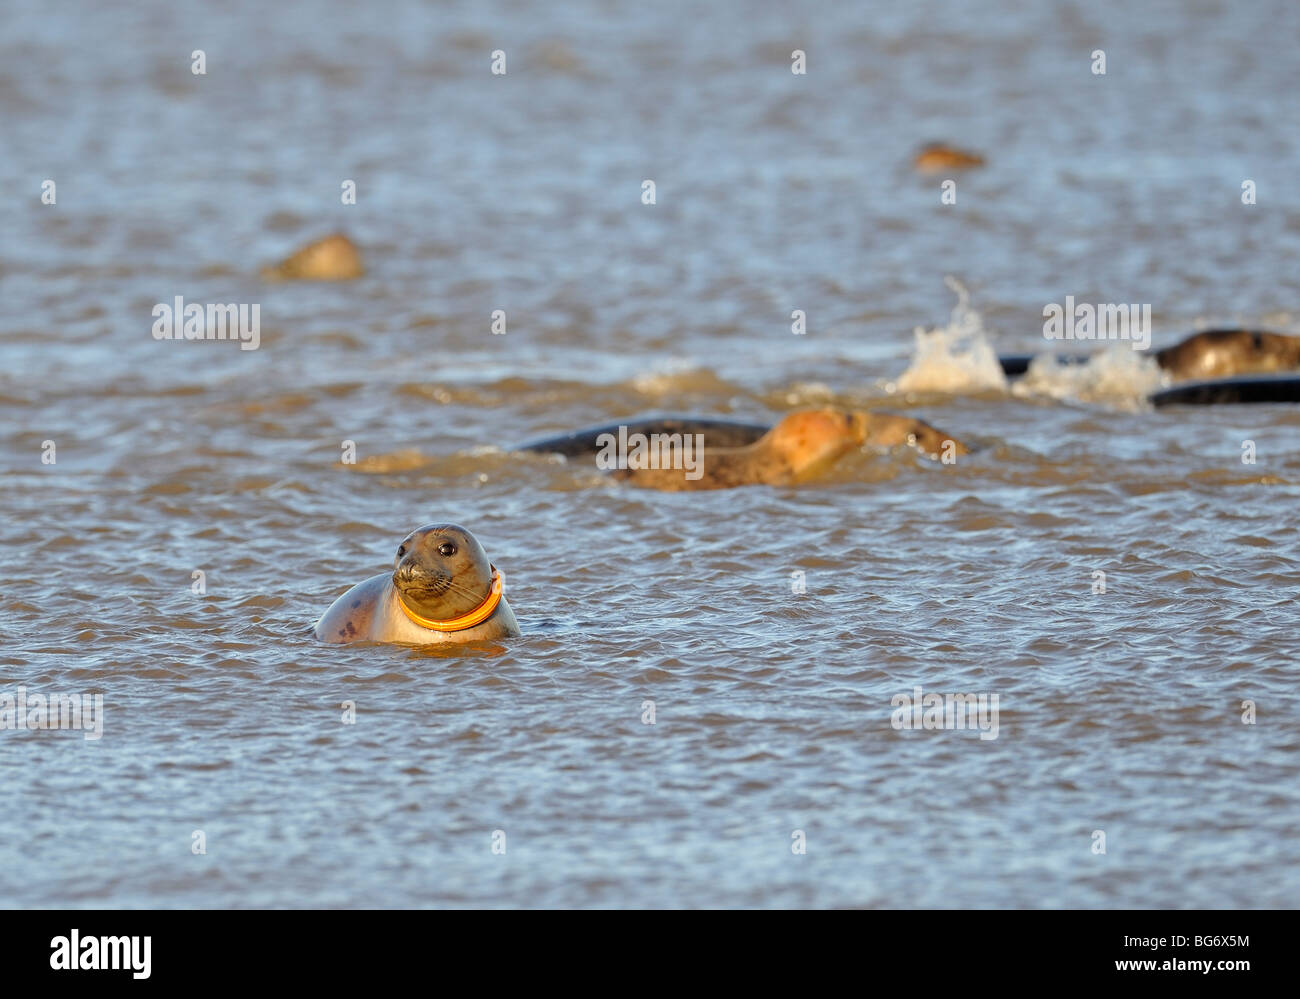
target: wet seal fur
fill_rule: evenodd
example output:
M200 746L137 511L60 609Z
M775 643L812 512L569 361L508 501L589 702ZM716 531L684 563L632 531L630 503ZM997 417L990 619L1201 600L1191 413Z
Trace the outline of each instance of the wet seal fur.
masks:
M488 605L498 575L480 544L469 531L455 524L428 525L409 534L399 545L392 573L380 573L352 587L332 604L314 627L315 637L321 641L338 644L369 641L420 644L457 644L517 636L521 633L512 611L503 594L487 618L470 627L445 630L422 626L413 617L443 622L462 617Z
M828 408L794 411L769 430L754 424L680 418L640 421L625 425L630 433L702 434L701 477L690 479L683 468L633 468L613 470L610 475L634 485L669 491L708 490L750 485L791 485L817 477L842 456L865 445L885 448L910 444L931 458L939 457L950 440L952 455L969 454L969 449L956 439L919 419L891 414ZM618 426L598 428L524 445L524 450L564 454L570 457L597 453L599 437L618 430Z
M262 279L269 281L298 280L313 281L338 281L355 279L365 274L359 249L346 235L335 233L308 244L278 264L264 268L261 272Z

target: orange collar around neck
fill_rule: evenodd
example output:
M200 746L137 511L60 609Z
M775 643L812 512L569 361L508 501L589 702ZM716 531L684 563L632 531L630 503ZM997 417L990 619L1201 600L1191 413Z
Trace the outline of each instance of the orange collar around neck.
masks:
M413 610L403 601L400 593L395 592L399 606L409 620L420 627L441 632L453 632L466 630L484 622L495 612L502 598L504 576L495 566L491 566L493 577L493 581L488 594L483 603L470 612L452 619L438 620L424 617Z

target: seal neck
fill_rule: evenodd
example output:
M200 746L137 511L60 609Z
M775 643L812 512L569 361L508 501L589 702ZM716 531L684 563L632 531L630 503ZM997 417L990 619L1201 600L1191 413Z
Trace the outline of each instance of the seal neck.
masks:
M484 622L495 612L502 598L504 576L494 565L490 565L493 578L487 597L477 608L463 615L451 619L439 620L424 617L413 610L404 602L400 593L395 591L398 604L403 612L414 624L427 629L442 632L453 632L466 630Z

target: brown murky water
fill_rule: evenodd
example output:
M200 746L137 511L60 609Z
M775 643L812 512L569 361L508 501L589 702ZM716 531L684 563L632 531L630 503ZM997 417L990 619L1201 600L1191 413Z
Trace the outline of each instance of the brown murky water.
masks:
M976 390L913 346L914 326L937 328L944 348L963 330L1007 353L1039 350L1046 302L1151 302L1157 346L1214 321L1300 331L1297 8L1288 4L1080 4L1034 14L1010 3L792 9L779 4L386 5L204 5L186 2L69 14L11 2L0 52L0 178L7 193L0 270L1 531L0 695L102 693L102 739L71 731L0 731L7 808L0 824L0 904L117 906L1272 906L1293 904L1300 884L1300 706L1296 694L1300 410L1286 406L1149 410L1132 355L1113 354L1106 391L1062 377L1033 391L981 387L974 360L945 358ZM913 412L982 446L950 468L903 454L855 456L817 486L668 496L613 486L588 465L508 452L538 435L661 411L762 418L823 402ZM338 592L386 566L405 532L435 519L466 524L505 571L524 635L500 650L317 646L307 630ZM175 298L261 305L261 348L153 340L151 308ZM350 285L263 285L258 266L336 228L364 247L370 273ZM891 698L914 690L999 695L998 735L892 728ZM915 147L939 137L985 152L989 166L959 178L956 206L907 166ZM952 274L982 318L949 320ZM808 52L807 76L789 72L793 48ZM1089 72L1094 48L1108 52L1106 76ZM506 76L489 73L492 50L507 52ZM343 441L355 441L360 464L340 465ZM1241 205L1242 180L1257 182L1258 204ZM808 335L790 334L794 309L807 312Z

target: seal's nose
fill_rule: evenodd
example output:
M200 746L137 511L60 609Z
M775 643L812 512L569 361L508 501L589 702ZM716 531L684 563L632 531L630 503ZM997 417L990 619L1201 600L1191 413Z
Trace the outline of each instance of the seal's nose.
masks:
M395 574L401 580L405 582L409 582L415 579L420 573L419 567L412 559L406 558L399 561Z
M395 580L404 584L429 587L437 584L443 574L420 562L417 556L413 554L408 556L400 562L395 572Z

